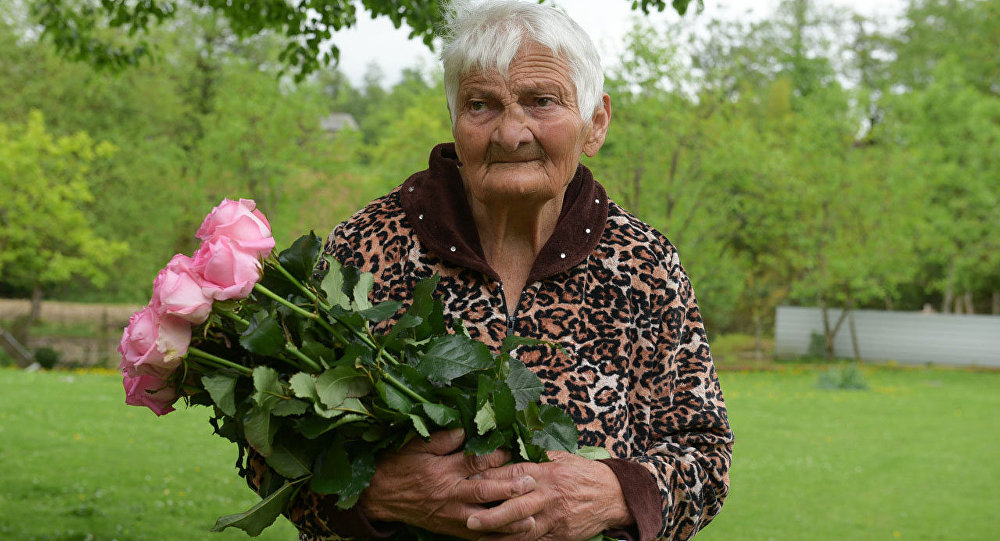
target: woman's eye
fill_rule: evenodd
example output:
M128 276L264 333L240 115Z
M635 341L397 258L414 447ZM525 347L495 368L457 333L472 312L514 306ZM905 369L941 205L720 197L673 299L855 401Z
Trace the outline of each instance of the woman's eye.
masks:
M536 105L542 107L553 105L556 102L552 98L544 97L540 97L536 99Z
M469 105L470 110L475 111L481 111L485 110L487 106L485 101L471 101Z

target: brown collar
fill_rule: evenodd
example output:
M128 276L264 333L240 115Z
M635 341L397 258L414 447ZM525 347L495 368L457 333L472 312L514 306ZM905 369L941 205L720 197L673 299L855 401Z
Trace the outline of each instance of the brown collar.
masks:
M452 142L436 145L430 155L428 169L414 174L405 181L401 188L401 203L409 221L424 245L441 258L455 264L485 273L499 281L499 276L486 261L458 169L459 161ZM568 270L584 260L597 245L605 227L609 207L605 190L593 177L589 169L580 164L566 191L560 216L552 236L538 254L528 278L528 283Z

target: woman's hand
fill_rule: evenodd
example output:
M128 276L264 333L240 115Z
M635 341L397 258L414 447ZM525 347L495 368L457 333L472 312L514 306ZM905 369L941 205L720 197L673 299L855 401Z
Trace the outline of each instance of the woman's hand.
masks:
M508 532L511 524L521 525L527 520L532 526L525 532L486 535L485 540L524 541L540 539L578 541L590 538L608 529L627 526L634 520L627 507L617 478L607 465L569 453L549 452L551 463L519 463L485 471L479 475L485 479L519 479L529 475L538 484L534 490L508 500L496 507L479 511L468 518L467 526L470 530L482 532Z
M488 478L477 475L507 463L511 457L507 451L498 451L482 456L465 455L460 449L465 433L460 429L433 433L429 442L416 438L397 451L383 454L379 459L369 487L363 492L359 504L369 520L407 523L431 531L469 539L479 538L483 533L470 531L466 526L470 515L487 509L483 504L505 500L524 495L535 488L534 480L527 476L513 474ZM521 520L509 520L491 531L506 533L526 532L534 524L530 518L525 517Z

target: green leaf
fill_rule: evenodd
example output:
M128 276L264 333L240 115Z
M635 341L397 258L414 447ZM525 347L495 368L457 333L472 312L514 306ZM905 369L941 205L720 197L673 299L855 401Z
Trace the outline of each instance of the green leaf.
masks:
M508 362L510 367L510 371L506 379L506 383L514 397L517 410L522 410L526 408L529 403L537 402L540 398L543 389L543 385L540 379L520 361L509 357Z
M412 302L407 313L420 318L421 320L426 319L433 309L433 294L440 279L438 273L432 276L421 280L416 284L412 293Z
M303 337L300 351L309 358L320 361L324 365L332 364L337 357L337 350L327 346L321 342L307 335Z
M456 378L476 370L481 370L491 366L493 358L486 345L459 335L449 335L432 339L429 348L420 356L416 368L431 381L442 384L447 384Z
M342 264L330 255L325 255L324 258L327 262L329 266L328 271L321 284L321 288L325 294L327 300L331 306L338 306L345 309L350 309L350 300L343 290L344 278Z
M291 377L289 381L290 387L295 396L315 402L319 402L320 400L316 390L316 377L306 372L298 372Z
M244 432L248 443L262 455L266 457L272 453L272 442L275 434L280 424L274 420L269 412L264 410L255 405L248 413L244 420Z
M348 398L356 398L364 396L370 392L371 385L366 375L349 366L339 366L325 371L316 379L316 391L322 402L330 409L340 405Z
M361 310L359 313L367 320L374 323L380 322L385 320L397 313L401 306L401 303L397 301L386 301L367 309Z
M256 536L273 523L286 507L298 488L298 483L285 482L283 486L244 512L220 517L212 528L212 532L219 532L229 527L234 527L242 530L251 536Z
M402 379L410 389L421 395L426 397L432 395L436 390L433 384L427 379L428 378L413 367L408 365L403 365L396 367L387 367L387 370L395 376Z
M518 447L519 453L524 460L532 462L544 462L548 461L548 455L544 448L524 440L532 432L519 421L515 423L515 431L517 435Z
M286 249L279 253L278 260L282 267L301 282L307 283L317 263L322 246L322 242L313 232L298 238Z
M269 412L281 401L284 399L285 393L279 380L280 375L275 369L265 366L259 366L253 369L253 380L255 392L252 397L255 403L263 410Z
M497 428L504 429L510 428L513 424L515 419L515 410L516 402L511 390L503 381L497 381L493 393L493 407Z
M422 417L418 415L412 414L408 414L409 418L414 428L422 437L426 438L430 438L430 433L427 426Z
M272 415L281 416L293 416L302 414L309 409L310 404L304 400L292 399L291 398L281 400L271 411Z
M444 405L431 403L422 403L418 405L424 412L430 420L440 427L451 428L456 426L460 420L460 413L455 409Z
M352 474L350 460L342 442L338 439L334 439L328 446L325 452L318 457L310 484L311 489L320 494L331 494L339 492L350 484Z
M531 346L545 344L550 344L550 342L534 338L526 337L515 335L507 335L504 339L501 345L500 355L508 355L516 348L522 345L529 345Z
M542 404L539 409L539 418L545 425L533 434L531 442L550 450L561 450L575 453L578 447L578 430L572 418L560 408L547 404Z
M490 453L501 447L505 443L506 439L501 431L494 431L485 436L476 436L468 437L464 446L465 450L476 455L482 455Z
M581 446L576 452L577 455L593 460L597 460L611 458L611 455L606 448L595 446Z
M443 302L439 299L434 299L432 303L432 308L430 312L425 318L425 324L420 327L427 334L424 336L433 336L442 335L447 333L447 327L445 323L444 310Z
M276 318L271 316L266 310L261 310L254 313L249 322L248 328L240 335L239 343L247 350L260 356L273 356L283 351L285 343L285 336Z
M271 455L266 457L267 464L283 477L294 480L311 474L311 468L313 461L313 457L301 437L293 437L286 432L282 432L282 436L273 443Z
M374 278L372 274L367 272L359 273L358 280L353 289L352 295L353 299L353 303L355 310L361 311L366 310L372 307L369 296L374 284Z
M342 415L334 419L317 416L310 416L301 418L296 420L294 425L299 432L308 439L315 439L322 435L343 425L351 423L365 421L367 417L362 415L340 412L336 412Z
M384 380L380 380L375 383L376 390L387 406L402 413L409 414L413 408L414 404L413 400L404 394L394 386L383 381Z
M236 415L235 396L235 388L237 380L236 376L220 373L203 376L201 380L204 387L220 410L227 415L232 416Z
M482 436L497 426L494 412L491 403L487 402L479 408L474 420L476 425L478 434Z
M369 452L355 456L351 462L351 478L347 487L339 491L339 498L336 504L338 508L345 509L353 507L356 503L362 491L369 486L372 477L375 471L375 462L374 455Z

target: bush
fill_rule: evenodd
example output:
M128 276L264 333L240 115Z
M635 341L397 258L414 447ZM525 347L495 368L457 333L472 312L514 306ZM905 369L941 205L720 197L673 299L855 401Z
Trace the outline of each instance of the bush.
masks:
M16 364L14 359L4 350L0 348L0 368L12 366Z
M834 367L820 374L818 378L817 385L819 388L831 390L867 390L869 387L862 372L859 368L857 363L851 363L838 367Z
M35 360L43 369L50 370L58 364L60 356L59 352L50 347L42 347L35 350L34 355Z
M810 338L806 356L813 358L827 358L826 341L824 334L813 332L810 334Z

